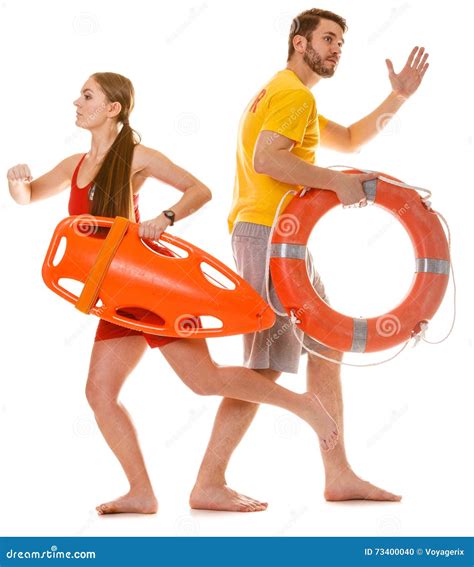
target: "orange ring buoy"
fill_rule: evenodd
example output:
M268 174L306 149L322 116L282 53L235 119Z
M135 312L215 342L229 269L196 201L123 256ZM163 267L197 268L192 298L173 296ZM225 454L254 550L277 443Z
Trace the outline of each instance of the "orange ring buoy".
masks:
M436 214L425 205L416 191L395 186L381 179L364 182L367 199L388 211L404 226L410 237L416 257L415 275L408 293L401 303L388 313L379 317L365 319L348 317L331 308L315 291L307 273L306 262L307 243L314 227L323 215L340 203L333 191L314 189L303 191L290 202L279 219L272 238L270 264L272 279L279 298L287 313L296 315L299 327L306 333L321 343L338 351L351 352L375 352L393 347L407 340L420 330L420 323L431 320L441 303L447 287L450 269L449 246L442 226ZM346 174L363 173L357 170L345 170ZM396 179L381 173L385 177Z

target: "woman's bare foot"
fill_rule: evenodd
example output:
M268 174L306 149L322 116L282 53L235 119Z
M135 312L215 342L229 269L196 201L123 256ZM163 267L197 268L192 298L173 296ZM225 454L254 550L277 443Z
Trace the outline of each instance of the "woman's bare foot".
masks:
M319 438L321 449L324 451L330 451L336 446L338 438L338 428L336 423L324 407L315 393L307 392L302 395L305 400L304 409L299 415L312 426Z
M99 515L123 513L152 514L156 513L158 509L158 502L154 495L149 493L134 493L130 492L125 495L114 500L97 506L96 509Z
M196 484L191 494L189 502L192 509L223 511L252 512L263 511L267 509L268 504L260 502L254 499L238 493L230 488L226 485L218 486L210 486L204 487Z
M399 502L402 497L384 490L368 482L363 480L359 477L349 468L342 473L336 473L333 479L328 479L323 497L328 501L366 500L377 501L386 501Z

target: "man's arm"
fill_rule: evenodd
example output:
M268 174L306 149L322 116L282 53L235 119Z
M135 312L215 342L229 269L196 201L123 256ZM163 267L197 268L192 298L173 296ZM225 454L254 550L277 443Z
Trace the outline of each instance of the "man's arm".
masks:
M389 79L393 90L382 103L371 113L347 128L331 121L321 130L321 145L342 152L354 152L373 138L386 126L403 104L418 88L429 65L427 61L429 54L424 52L424 48L415 47L410 54L404 67L400 73L396 74L391 61L386 58L386 63L389 73Z
M406 98L391 91L389 96L371 113L349 127L350 147L349 151L354 152L358 151L361 147L373 138L384 129L406 100Z
M253 161L254 168L257 173L268 175L277 180L287 184L305 186L334 191L343 205L354 205L361 202L366 204L362 182L366 180L375 179L377 175L369 174L348 175L340 172L316 166L299 158L291 152L295 142L288 138L270 130L265 130L260 133L255 146Z
M402 105L405 99L397 95L392 92L372 113L348 127L343 126L330 120L320 134L320 140L323 147L343 153L357 152L361 147L373 138L385 127Z

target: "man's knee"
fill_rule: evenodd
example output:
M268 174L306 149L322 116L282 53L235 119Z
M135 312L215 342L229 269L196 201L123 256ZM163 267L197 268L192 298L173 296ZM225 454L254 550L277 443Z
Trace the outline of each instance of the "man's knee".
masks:
M317 351L318 354L308 353L308 361L311 363L321 363L321 361L326 362L331 362L324 359L329 359L341 362L343 358L344 353L340 351L329 348L321 348ZM323 356L318 356L320 354Z
M254 369L255 372L257 372L266 378L272 381L276 381L281 375L281 372L268 368L266 369Z
M217 365L214 361L210 360L208 365L201 364L198 368L189 369L188 371L182 374L178 373L180 377L191 390L194 393L201 396L209 396L218 395L222 387L222 378L219 365Z

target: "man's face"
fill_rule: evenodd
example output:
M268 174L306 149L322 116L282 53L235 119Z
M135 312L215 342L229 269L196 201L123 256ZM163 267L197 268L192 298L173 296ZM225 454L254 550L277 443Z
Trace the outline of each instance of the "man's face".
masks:
M317 29L313 32L311 42L308 41L304 52L303 59L313 72L324 78L328 78L334 75L341 53L344 41L342 28L334 21L322 19Z

